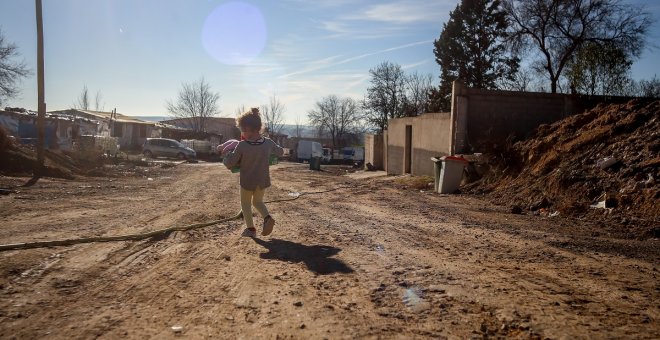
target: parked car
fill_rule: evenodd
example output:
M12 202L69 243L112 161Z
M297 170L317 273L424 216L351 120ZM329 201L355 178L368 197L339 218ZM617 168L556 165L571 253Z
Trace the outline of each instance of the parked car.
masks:
M196 152L192 149L185 146L176 140L164 138L147 138L143 145L143 153L146 158L157 157L168 157L182 159L192 159L196 158Z

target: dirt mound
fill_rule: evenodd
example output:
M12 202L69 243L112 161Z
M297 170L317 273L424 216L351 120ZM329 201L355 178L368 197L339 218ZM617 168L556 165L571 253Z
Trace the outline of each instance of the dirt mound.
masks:
M0 175L7 175L32 176L37 162L37 153L35 147L28 145L21 145L11 138L1 126L0 129ZM49 177L69 179L73 179L75 174L83 174L85 169L80 163L69 156L59 151L48 150L44 150L44 176Z
M27 147L15 145L11 145L4 150L0 152L0 175L20 175L31 176L37 163L36 155L35 151ZM62 162L63 155L58 155L53 152L45 152L45 162L44 176L49 177L70 179L74 178L74 172L78 170L66 162Z
M165 169L179 164L160 161L146 161L140 157L136 158L131 156L119 157L107 157L99 150L89 150L65 152L58 150L46 150L44 153L45 162L44 177L71 179L75 176L98 177L118 177L135 176L139 177L152 176L159 173L159 169ZM32 146L18 144L4 133L0 128L0 176L32 176L37 162L36 149Z
M660 163L660 101L634 100L625 104L613 105L601 105L582 114L569 117L550 125L541 125L533 138L516 143L506 154L499 157L500 161L481 181L467 187L472 192L485 192L498 203L511 205L525 210L549 214L557 211L561 214L580 216L605 214L618 217L625 225L632 219L647 225L657 224L660 212L660 192L658 184Z

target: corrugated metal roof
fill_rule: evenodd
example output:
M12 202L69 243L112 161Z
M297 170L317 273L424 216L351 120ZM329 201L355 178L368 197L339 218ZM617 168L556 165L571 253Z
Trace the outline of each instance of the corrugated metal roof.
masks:
M99 121L85 117L74 117L70 115L63 114L59 111L54 111L52 112L47 112L44 117L44 118L49 120L54 119L59 120L74 121L74 120L87 122L90 123L98 124ZM37 119L38 113L34 111L26 110L25 112L6 110L0 110L0 114L7 115L11 115L19 117L28 117L33 119Z
M115 122L134 123L151 125L155 125L155 123L146 121L133 117L125 115L118 113L117 112ZM89 110L75 110L78 111L109 120L111 118L112 112L93 111Z

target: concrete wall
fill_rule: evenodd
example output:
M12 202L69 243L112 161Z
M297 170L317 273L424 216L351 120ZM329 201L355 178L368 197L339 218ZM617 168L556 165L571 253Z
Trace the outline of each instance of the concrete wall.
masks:
M406 173L407 163L410 162L409 167L411 175L433 175L433 164L430 158L437 156L448 155L450 151L451 139L450 128L451 116L449 112L444 113L427 113L417 117L402 118L389 120L387 132L386 167L388 174L401 174ZM410 139L410 144L408 147L406 134L407 126L411 134ZM407 147L410 151L410 161L406 155Z
M406 174L408 162L411 175L433 175L433 164L430 160L431 157L444 155L480 152L488 153L504 145L509 137L519 140L531 136L539 125L552 123L565 117L583 112L601 103L623 103L633 98L627 97L592 96L472 89L466 87L459 82L454 82L453 87L451 113L429 113L416 117L393 119L388 121L388 128L384 136L384 165L388 174ZM410 158L407 153L406 134L407 125L411 132Z
M628 97L594 96L508 91L488 90L467 88L459 82L454 82L452 101L453 153L489 152L505 143L507 138L513 137L515 141L529 137L539 125L552 123L568 116L580 113L592 108L601 103L621 103L633 99Z
M112 133L112 137L117 137L121 150L140 150L146 139L147 138L160 137L159 130L153 124L149 124L122 122L115 122L114 133Z
M365 134L365 164L370 163L374 166L375 169L380 170L384 169L383 158L383 153L384 149L383 144L383 135Z
M387 173L388 159L388 142L389 144L388 133L386 129L382 134L383 138L383 168Z

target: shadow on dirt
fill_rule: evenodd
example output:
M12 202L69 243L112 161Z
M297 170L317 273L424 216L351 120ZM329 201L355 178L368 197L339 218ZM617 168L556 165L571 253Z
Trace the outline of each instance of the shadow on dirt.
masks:
M329 246L317 245L309 246L294 242L278 239L262 240L257 238L253 238L254 241L269 250L268 252L260 254L260 258L284 261L292 263L304 262L308 269L313 272L322 275L337 273L351 273L355 271L341 260L330 258L340 252L341 249Z

